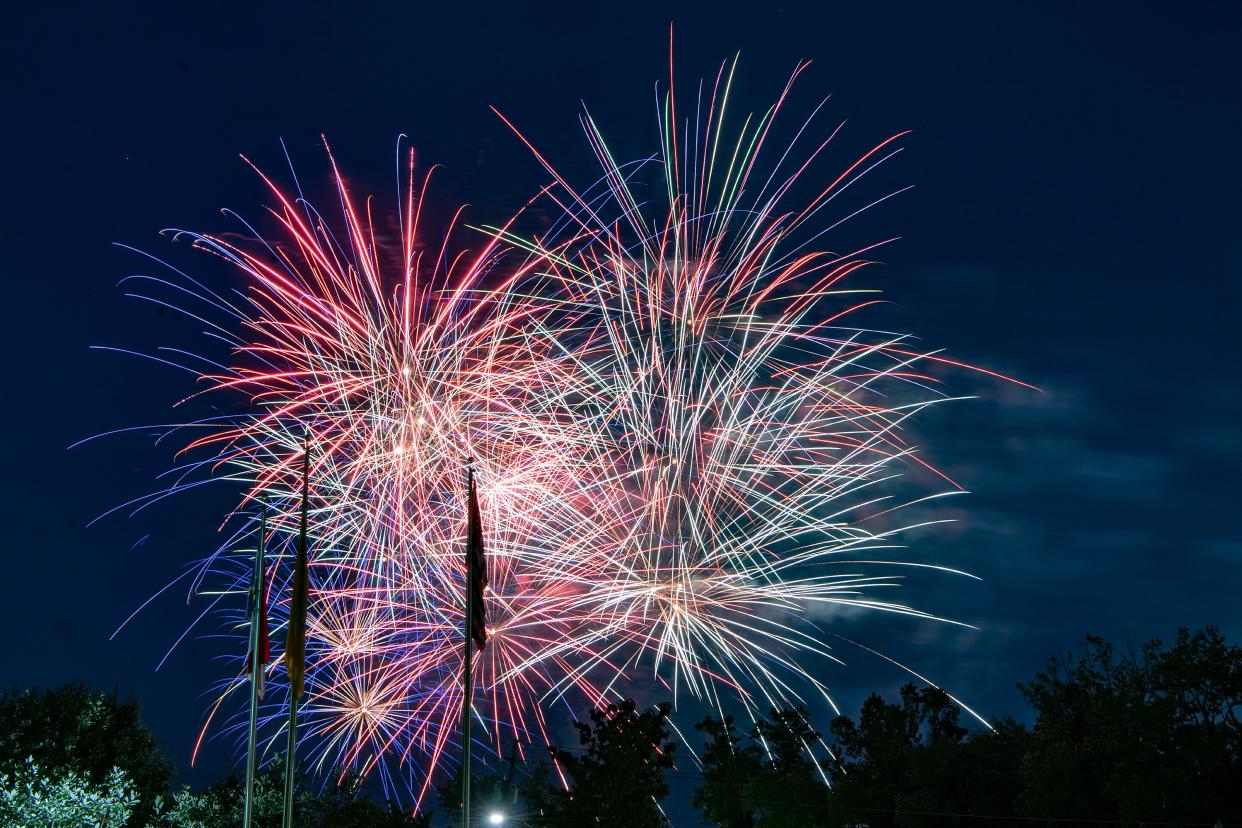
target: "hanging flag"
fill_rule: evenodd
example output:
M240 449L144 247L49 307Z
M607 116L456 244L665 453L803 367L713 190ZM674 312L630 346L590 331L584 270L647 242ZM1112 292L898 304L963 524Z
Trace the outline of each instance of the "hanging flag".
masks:
M249 592L250 622L257 631L257 641L251 636L251 648L247 655L245 672L250 674L257 647L259 670L255 673L258 698L262 699L265 693L264 682L265 668L270 659L270 645L267 612L267 586L262 566L261 559L258 559ZM256 556L262 556L261 547Z
M309 457L309 444L304 440L302 479L302 493L296 564L293 578L289 620L286 641L285 658L292 699L301 699L304 692L306 622L308 597L308 562L307 539Z
M478 650L484 649L487 640L485 603L483 591L488 584L481 520L473 468L468 471L468 502L467 557L469 600L471 612L470 622L471 636Z

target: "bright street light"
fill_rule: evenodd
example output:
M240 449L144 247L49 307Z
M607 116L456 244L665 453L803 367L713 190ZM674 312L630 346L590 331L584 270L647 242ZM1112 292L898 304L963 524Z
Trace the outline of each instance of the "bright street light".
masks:
M488 824L496 826L501 825L504 821L504 814L498 811L493 811L488 814L487 819Z

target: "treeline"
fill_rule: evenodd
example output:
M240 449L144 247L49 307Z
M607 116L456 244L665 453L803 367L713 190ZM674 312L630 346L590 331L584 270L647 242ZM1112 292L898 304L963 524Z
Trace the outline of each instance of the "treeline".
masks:
M1077 651L1051 660L1030 681L1019 685L1032 711L1030 728L1009 718L969 728L958 705L941 690L906 685L895 700L869 696L856 719L840 716L820 738L803 710L772 711L768 719L743 730L731 719L706 719L696 727L704 736L699 768L668 743L664 708L639 714L626 704L595 715L590 726L580 726L585 759L560 752L557 759L570 773L573 788L568 793L540 778L522 790L527 825L565 827L586 825L585 814L598 815L593 825L617 828L663 825L658 803L667 792L666 772L698 780L692 797L704 824L730 828L802 828L806 826L892 826L1242 824L1242 649L1227 643L1217 628L1180 632L1170 646L1156 639L1136 648L1119 648L1099 638L1088 636ZM611 746L634 732L646 750L633 741L619 753ZM814 746L825 745L830 753L813 760Z
M110 828L158 826L169 828L236 828L242 823L243 779L233 772L201 791L171 787L176 768L166 759L152 733L140 720L138 702L73 684L51 690L10 690L0 695L0 826L32 828ZM324 785L299 773L294 784L298 828L427 828L429 821L377 803L362 795L359 778L346 774L339 783ZM284 799L284 764L278 762L266 766L256 777L255 828L276 828L281 825Z
M1169 647L1155 639L1137 648L1119 648L1097 637L1088 637L1077 652L1053 660L1020 688L1032 711L1032 728L1007 719L995 722L991 729L965 730L956 707L941 691L906 687L897 703L870 697L856 722L839 717L829 727L837 758L830 775L834 785L822 823L830 826L864 822L874 826L971 825L987 819L1055 825L1072 823L1191 824L1242 823L1242 649L1228 644L1215 627L1192 633L1183 628Z
M672 781L691 794L703 825L738 828L1121 824L1242 825L1242 651L1211 627L1194 633L1182 629L1170 645L1155 639L1137 648L1121 648L1091 636L1073 653L1052 659L1031 680L1019 685L1031 708L1030 726L1006 718L979 727L941 690L907 685L896 699L867 698L857 718L837 717L819 734L802 709L780 710L745 728L730 718L700 721L696 757L671 737L667 705L641 711L627 700L593 712L578 726L580 745L551 747L518 766L516 760L472 781L472 809L479 824L503 815L503 824L549 828L660 828L668 823L661 808ZM0 825L232 827L240 824L242 781L234 774L201 791L169 791L173 771L138 718L137 704L72 686L49 692L11 691L0 697ZM359 779L346 775L339 784L298 783L298 826L355 828L430 826L433 819L375 803L362 794ZM268 766L257 779L257 827L279 826L284 768ZM460 779L451 779L441 788L439 825L458 824Z

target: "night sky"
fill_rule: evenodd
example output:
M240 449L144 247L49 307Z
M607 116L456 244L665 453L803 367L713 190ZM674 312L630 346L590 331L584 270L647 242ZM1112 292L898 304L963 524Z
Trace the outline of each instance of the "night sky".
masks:
M157 672L156 665L205 604L174 588L110 643L107 637L134 608L216 544L215 528L230 492L210 491L87 528L93 517L154 487L171 454L142 433L66 448L98 431L178 420L170 405L196 387L186 374L89 346L211 348L189 323L123 297L117 281L144 268L128 243L211 279L228 277L203 257L157 234L163 227L234 230L219 208L258 214L261 186L238 153L280 173L284 138L301 176L323 178L322 133L356 189L391 199L396 136L406 133L424 161L445 165L433 194L446 206L468 201L477 220L502 218L545 181L536 162L487 106L495 105L578 180L593 173L576 116L584 101L623 158L656 151L654 84L665 79L669 20L675 24L678 80L708 75L739 50L738 106L761 110L801 58L813 60L794 96L803 110L831 92L825 123L848 119L844 152L910 128L905 150L869 188L872 198L909 183L916 188L847 227L833 244L900 234L865 280L889 299L879 318L963 359L1023 378L1043 392L956 376L949 390L980 396L924 418L916 432L927 456L972 492L939 510L960 522L911 537L920 557L976 572L983 582L920 577L904 598L979 627L978 632L914 621L843 618L841 630L927 674L989 715L1024 715L1015 684L1088 631L1132 642L1212 622L1241 639L1242 547L1236 526L1242 502L1242 392L1238 346L1242 210L1242 6L1235 4L739 4L642 5L340 4L109 4L9 12L1 55L6 81L2 236L6 349L4 589L0 685L53 685L70 680L135 692L169 754L184 766L226 643L190 636ZM850 713L871 690L892 692L905 676L864 651L838 650L849 666L824 673ZM227 767L231 747L216 743L186 780L203 782Z

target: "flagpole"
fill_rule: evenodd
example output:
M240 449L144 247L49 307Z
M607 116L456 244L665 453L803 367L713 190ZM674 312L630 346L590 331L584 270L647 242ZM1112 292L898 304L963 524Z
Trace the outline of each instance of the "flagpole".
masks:
M297 712L298 700L291 693L289 703L288 740L286 759L285 792L285 805L283 821L283 828L292 828L293 820L293 799L297 720Z
M474 645L472 631L473 610L474 556L471 552L471 543L467 541L465 590L466 594L463 673L464 687L462 721L463 741L462 789L462 828L470 828L470 789L472 741L471 735L472 725L471 715L472 699L472 649ZM473 467L468 465L468 493L473 487Z
M297 557L292 588L290 619L287 627L286 646L287 671L290 679L289 702L288 739L286 756L285 801L283 828L293 828L294 788L296 753L297 709L303 690L305 663L305 633L308 578L307 526L308 516L309 438L308 434L303 441L302 493Z
M251 690L247 764L243 828L252 828L253 794L255 775L259 690L264 666L260 657L260 625L259 613L267 611L263 604L263 584L267 510L264 502L261 515L259 536L255 559L251 621L250 649L251 673Z

